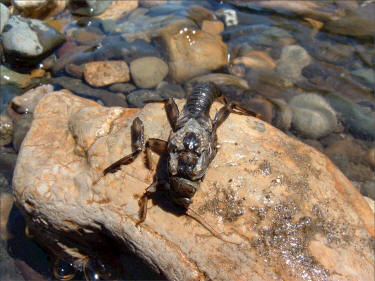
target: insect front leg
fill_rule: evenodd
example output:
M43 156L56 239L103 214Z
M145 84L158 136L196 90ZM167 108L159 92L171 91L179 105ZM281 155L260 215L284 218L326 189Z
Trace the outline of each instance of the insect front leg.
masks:
M142 122L138 117L133 120L133 123L131 129L132 153L120 159L114 163L112 164L103 171L103 176L107 174L108 173L114 173L120 169L122 165L127 165L133 162L139 154L144 148L145 147L144 142L144 127Z
M177 120L179 116L179 110L173 98L169 98L166 102L165 100L165 109L167 116L168 120L173 131L174 133L176 130Z
M170 190L170 186L168 182L162 180L156 179L155 179L150 186L147 187L144 193L140 199L139 199L138 203L140 207L139 212L139 220L136 224L136 226L137 226L143 222L144 222L147 216L147 206L148 200L151 195L157 191L157 187L161 187L163 190L168 191Z

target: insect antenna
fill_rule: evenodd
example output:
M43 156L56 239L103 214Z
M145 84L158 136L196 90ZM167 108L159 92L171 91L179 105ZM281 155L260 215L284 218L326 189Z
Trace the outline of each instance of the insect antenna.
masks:
M222 234L215 230L199 213L190 207L188 207L187 210L186 215L194 219L195 220L208 230L213 236L223 241L224 242L230 243L236 245L240 245L241 243L234 242L229 240L225 239Z

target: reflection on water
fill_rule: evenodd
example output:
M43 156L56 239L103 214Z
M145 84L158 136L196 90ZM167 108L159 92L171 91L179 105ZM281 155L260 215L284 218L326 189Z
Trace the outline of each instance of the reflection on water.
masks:
M2 38L0 146L0 180L2 211L0 279L5 280L41 280L55 277L63 280L73 276L69 262L49 257L40 247L25 236L23 219L16 207L11 208L10 183L19 147L32 119L32 110L40 96L10 101L15 97L40 84L53 84L55 89L66 88L79 95L93 99L108 106L140 107L148 99L185 98L196 81L209 80L216 82L229 100L233 100L254 111L261 113L261 118L324 153L334 162L363 194L375 199L375 106L374 85L375 81L374 16L374 2L358 0L344 1L282 1L251 1L239 0L213 1L119 1L112 5L107 1L93 1L87 7L75 1L70 7L63 1L51 1L59 4L35 9L16 6L10 9L21 17L11 17L4 27ZM78 272L75 278L95 280L101 275L108 278L100 260L91 260L87 268ZM53 28L40 33L29 29L26 18L39 18ZM89 62L125 60L126 66L113 65L105 79L99 74L108 70L109 64L89 67ZM127 278L152 278L152 272L144 273L144 265L139 265ZM30 44L28 36L37 38L44 43L36 47L37 54L25 47ZM14 47L13 38L23 33L25 45L18 41ZM11 13L1 6L2 20Z

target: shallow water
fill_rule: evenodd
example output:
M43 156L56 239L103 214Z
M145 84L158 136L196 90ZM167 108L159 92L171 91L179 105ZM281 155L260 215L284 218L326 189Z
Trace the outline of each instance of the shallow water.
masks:
M146 99L161 99L169 97L183 98L188 94L190 78L211 73L231 74L236 77L224 81L216 76L212 79L221 84L221 89L227 98L262 114L262 118L283 130L286 134L297 138L326 154L344 173L363 194L375 199L374 153L375 147L375 98L374 91L375 75L374 68L375 60L374 41L369 24L375 23L374 1L303 1L277 5L277 1L270 1L265 5L250 1L170 1L166 4L152 7L145 6L129 12L115 21L74 15L69 7L47 20L69 39L48 57L32 63L12 59L8 54L3 55L2 61L7 67L24 74L38 67L45 69L45 74L32 80L25 88L18 87L1 73L1 112L6 115L8 101L12 98L39 84L52 83L56 89L67 88L78 95L90 98L108 106L141 106L143 101L139 97ZM171 55L156 35L166 29L177 22L184 22L179 28L187 46L194 48L196 43L195 32L203 27L203 20L224 22L224 30L219 34L228 50L228 61L221 67L183 79L178 79L171 74L163 80L169 82L168 86L160 84L148 90L132 85L92 87L76 74L83 69L67 69L67 65L81 66L91 61L114 60L124 60L129 64L138 57L156 56L168 63ZM11 280L52 279L51 266L53 259L38 245L25 236L23 219L17 208L13 207L9 215L8 228L10 234L1 244L0 280ZM0 148L1 193L9 193L12 173L16 156L15 146L14 142ZM157 278L141 264L122 279ZM282 119L287 104L293 113L292 124L286 124ZM85 279L81 271L76 278ZM314 93L305 99L300 97Z

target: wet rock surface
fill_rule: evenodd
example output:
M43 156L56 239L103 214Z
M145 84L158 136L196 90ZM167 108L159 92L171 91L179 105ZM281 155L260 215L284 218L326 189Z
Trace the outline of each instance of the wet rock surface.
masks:
M371 280L374 275L373 239L374 235L373 213L365 200L340 171L321 153L289 137L261 120L232 114L218 130L218 138L221 146L191 206L229 240L238 244L232 244L216 238L206 229L172 205L167 194L160 192L150 201L147 219L142 225L136 226L138 218L138 200L152 180L154 173L145 169L143 156L113 174L108 174L93 186L93 182L104 169L124 155L131 153L130 128L133 118L137 115L144 123L146 136L167 140L170 129L162 104L149 104L142 110L102 107L95 102L77 97L65 91L47 94L34 110L34 122L22 145L13 180L14 194L18 205L27 218L28 225L36 237L42 237L43 242L62 256L73 258L76 263L83 262L87 256L96 257L96 251L105 251L107 245L119 252L127 251L135 255L156 272L171 280L270 280L274 279L295 280ZM212 115L222 105L214 104ZM156 165L158 157L154 153L153 160ZM116 248L111 242L116 241Z

